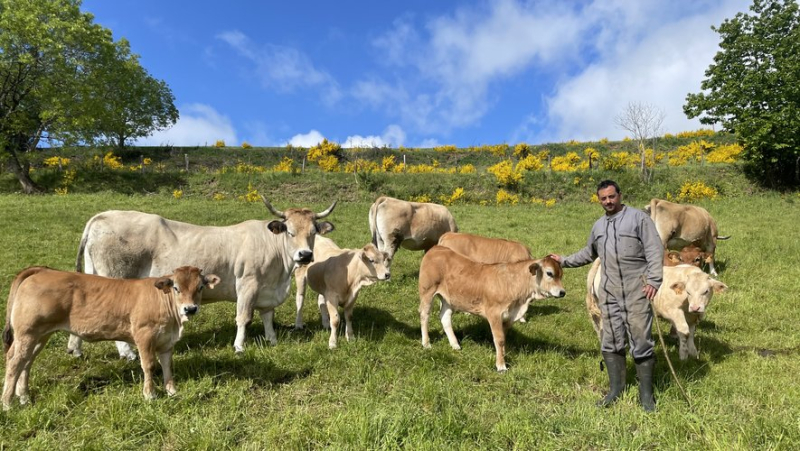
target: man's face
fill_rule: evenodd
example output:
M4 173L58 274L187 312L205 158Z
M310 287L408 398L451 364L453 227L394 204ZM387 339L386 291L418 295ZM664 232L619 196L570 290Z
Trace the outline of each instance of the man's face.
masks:
M622 208L621 194L617 192L616 188L613 186L609 186L598 190L597 194L601 204L605 210L607 215L612 215L620 211Z

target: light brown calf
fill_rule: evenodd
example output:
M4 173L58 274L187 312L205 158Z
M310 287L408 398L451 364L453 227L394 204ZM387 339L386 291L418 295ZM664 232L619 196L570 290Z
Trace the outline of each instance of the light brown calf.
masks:
M467 233L453 232L446 232L439 240L439 245L446 247L476 262L491 264L496 263L515 262L523 260L530 260L532 257L529 249L521 243L514 241L504 239L484 237Z
M682 264L677 266L663 268L664 273L663 282L653 301L654 310L657 315L670 321L678 335L679 343L679 356L682 361L690 356L696 358L698 354L694 341L694 336L697 324L703 319L708 305L714 293L720 293L726 291L728 287L723 283L712 278L696 266ZM597 303L602 271L599 259L596 259L587 277L587 289L586 304L598 338L602 340L602 317Z
M702 269L703 264L707 257L705 252L703 252L696 244L690 244L679 251L671 250L664 253L664 266L676 266L682 264L688 264Z
M341 252L324 260L313 263L308 267L306 276L309 286L320 295L317 303L326 305L328 313L331 332L329 340L329 348L333 349L337 347L337 331L339 324L339 316L338 309L341 305L344 309L346 328L346 337L348 341L354 339L352 324L352 313L356 299L361 288L382 280L387 280L391 277L389 268L391 260L387 253L379 251L371 242L361 249L341 249Z
M447 232L457 232L458 228L452 214L445 206L437 204L405 201L381 195L370 207L368 219L373 242L380 251L388 252L391 259L400 247L414 251L422 250L426 251L438 243L440 237Z
M294 271L296 287L296 316L295 329L299 330L304 328L304 324L302 316L302 309L304 304L307 281L307 265L297 265ZM345 252L334 241L324 236L318 235L315 240L313 248L314 257L315 261L321 262L330 257ZM326 329L330 328L329 317L324 301L318 303L322 321L322 326Z
M162 366L165 389L170 396L176 393L171 367L173 347L181 336L182 324L198 311L202 288L212 288L221 281L217 276L211 274L203 276L199 268L183 266L175 270L174 274L158 278L136 279L114 279L93 275L60 271L44 267L31 267L20 272L13 281L9 295L3 339L6 356L6 369L2 400L4 408L9 409L15 392L23 405L29 401L28 382L32 362L55 331L67 331L89 341L118 340L135 343L140 351L144 380L143 394L147 400L156 397L152 377L157 357Z
M453 349L461 349L452 327L451 319L453 311L461 311L481 316L487 319L491 329L496 350L496 367L498 371L505 371L505 333L512 323L523 316L532 300L550 297L562 297L566 294L561 281L563 273L559 263L548 257L536 260L527 260L511 263L483 264L475 262L443 246L435 246L426 253L422 260L419 276L420 316L423 347L429 348L428 322L432 301L437 294L441 297L441 310L440 317L443 328Z

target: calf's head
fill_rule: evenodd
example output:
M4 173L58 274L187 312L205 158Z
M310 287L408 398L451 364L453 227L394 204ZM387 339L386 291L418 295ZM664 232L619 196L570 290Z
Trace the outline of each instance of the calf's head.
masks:
M390 272L391 258L387 252L379 251L376 246L370 243L359 250L357 258L361 258L365 266L369 272L368 278L372 280L389 280L390 276Z
M664 266L676 266L680 264L688 264L702 269L703 262L706 261L709 254L705 253L697 244L693 243L684 247L679 251L672 250L665 253L665 257Z
M327 221L317 222L317 220L325 217L332 212L337 202L333 202L329 208L319 213L306 209L293 208L282 212L276 210L262 195L262 200L269 211L283 220L275 220L268 223L267 228L274 234L285 234L294 261L299 264L307 264L313 262L313 249L316 234L325 234L334 230L334 225Z
M535 299L542 299L548 297L555 297L560 298L565 296L566 292L562 283L563 271L559 262L548 256L544 258L534 261L530 264L529 269L535 283L534 296Z
M198 312L202 294L202 290L206 287L212 289L220 282L220 278L214 274L204 275L203 276L200 269L192 266L184 266L174 270L172 275L162 277L156 280L155 286L168 295L172 289L177 304L179 314L184 321L190 316Z
M686 281L673 283L669 288L678 296L688 303L687 311L691 313L705 313L707 307L711 300L714 293L721 293L727 290L727 285L710 277L709 275L700 271L695 271L689 274Z

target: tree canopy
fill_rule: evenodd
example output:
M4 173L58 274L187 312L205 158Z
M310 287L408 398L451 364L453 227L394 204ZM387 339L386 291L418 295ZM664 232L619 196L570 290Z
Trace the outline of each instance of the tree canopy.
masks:
M92 14L80 12L80 0L0 0L0 156L5 159L19 180L26 193L40 190L31 178L23 157L25 152L35 148L42 138L63 143L90 143L103 138L113 138L118 143L174 124L179 115L173 104L174 97L165 83L150 76L139 64L137 56L131 53L126 40L114 41L110 30L94 23Z
M725 20L718 28L712 27L721 37L720 50L705 73L706 78L701 83L702 92L688 95L683 109L689 118L699 117L703 124L720 124L727 130L734 132L745 148L745 158L751 162L757 176L764 182L773 186L797 186L800 181L800 69L800 15L797 2L790 0L755 0L748 13L739 13L734 18Z

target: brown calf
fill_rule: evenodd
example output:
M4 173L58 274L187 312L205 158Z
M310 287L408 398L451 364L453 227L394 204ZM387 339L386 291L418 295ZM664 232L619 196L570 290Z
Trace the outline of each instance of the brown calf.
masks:
M114 279L93 275L61 271L43 267L31 267L20 272L12 283L7 304L6 324L2 334L6 356L6 369L2 400L4 409L9 409L15 391L22 405L29 401L28 382L31 364L55 331L67 331L89 341L116 340L135 343L140 352L144 379L143 394L147 400L155 397L152 375L157 357L162 367L165 389L170 396L176 393L171 367L173 347L181 336L182 324L198 311L203 287L213 288L221 279L211 274L203 276L198 268L185 266L176 269L172 275L157 278L135 279Z
M428 322L432 301L437 294L441 297L441 310L440 317L444 330L453 349L461 349L452 328L451 317L454 310L478 315L487 319L491 329L496 350L496 367L498 371L505 371L505 333L512 323L523 316L532 300L550 297L562 297L566 294L561 281L563 272L559 263L548 257L536 260L526 260L510 263L484 264L475 262L445 247L435 246L426 253L422 260L419 274L420 316L423 347L429 348Z

